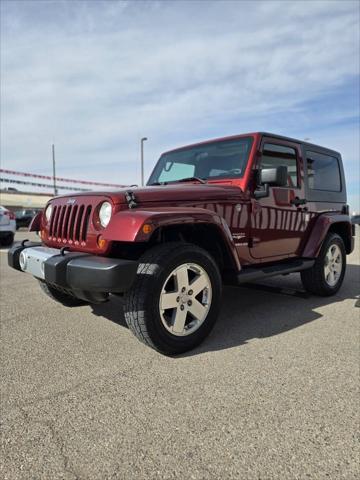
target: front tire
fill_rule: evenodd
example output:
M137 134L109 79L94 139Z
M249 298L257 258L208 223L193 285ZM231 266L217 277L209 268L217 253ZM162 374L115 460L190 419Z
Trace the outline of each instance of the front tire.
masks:
M342 285L346 269L346 252L343 240L339 235L331 233L326 237L319 254L312 268L301 272L301 278L304 288L308 291L317 295L324 296L330 296L336 294Z
M73 307L77 306L86 305L87 302L74 296L71 294L51 286L47 283L45 281L39 280L40 287L43 292L49 297L56 302L68 307Z
M221 277L217 265L211 256L204 250L192 244L176 242L156 246L149 250L140 258L138 270L136 279L130 291L124 295L124 309L125 319L130 329L140 341L166 355L176 355L192 349L203 341L213 327L219 313L221 294Z

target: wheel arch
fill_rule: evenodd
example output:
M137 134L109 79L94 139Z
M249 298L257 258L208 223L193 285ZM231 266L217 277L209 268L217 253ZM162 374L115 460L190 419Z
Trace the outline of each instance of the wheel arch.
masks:
M215 259L220 267L237 271L241 269L239 258L229 227L223 218L215 212L206 209L190 207L170 207L153 210L141 209L135 209L117 213L103 233L103 238L116 244L125 245L130 249L134 249L138 246L138 252L142 252L146 249L157 244L172 241L184 241L198 245L210 253ZM143 226L150 225L150 233L144 233Z
M238 271L240 268L239 260L232 240L227 237L223 229L213 223L204 223L193 224L176 224L159 226L154 232L150 240L153 243L162 243L172 241L183 241L188 243L192 243L206 250L214 259L221 271L228 270L233 270Z
M342 214L323 214L318 217L313 226L311 232L303 249L302 254L303 257L312 258L317 257L320 251L322 245L328 233L335 233L339 235L344 242L346 253L349 254L353 251L353 239L351 222L349 216Z
M352 250L352 246L351 237L352 237L351 230L351 225L349 230L349 225L345 222L339 222L332 224L329 228L328 233L335 233L339 235L342 239L344 243L347 255L348 254L350 254Z

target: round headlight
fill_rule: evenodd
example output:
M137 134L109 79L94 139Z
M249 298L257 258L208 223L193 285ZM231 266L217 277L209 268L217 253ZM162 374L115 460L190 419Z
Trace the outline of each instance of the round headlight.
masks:
M112 211L112 207L110 203L108 202L103 202L100 208L99 212L99 216L100 224L104 227L105 227L109 224L111 217Z
M45 212L45 217L47 221L48 222L49 222L51 217L52 211L52 206L53 205L49 204L46 209Z

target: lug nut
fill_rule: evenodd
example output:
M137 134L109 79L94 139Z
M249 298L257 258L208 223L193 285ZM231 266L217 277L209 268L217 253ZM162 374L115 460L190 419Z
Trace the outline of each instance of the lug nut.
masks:
M187 302L189 307L190 306L192 305L192 301L190 300Z
M193 290L189 290L188 295L192 295L193 294Z
M179 296L176 298L176 302L179 302L180 301L180 297Z
M185 292L186 288L184 286L181 291L184 292Z
M183 306L185 305L181 305L180 308L182 311L183 311L185 307Z

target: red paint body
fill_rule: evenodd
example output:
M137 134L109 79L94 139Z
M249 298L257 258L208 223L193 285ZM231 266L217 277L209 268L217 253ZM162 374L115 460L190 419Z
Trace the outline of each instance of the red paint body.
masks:
M210 248L213 240L221 243L221 247L225 248L231 260L231 267L238 271L243 266L280 261L292 257L315 257L329 228L340 228L341 232L350 238L344 239L348 252L352 250L350 219L344 212L346 201L308 202L305 209L290 203L295 197L306 198L306 193L303 155L305 143L300 141L263 133L254 133L217 140L212 142L253 136L253 143L248 161L242 178L211 179L205 184L191 182L132 189L136 199L137 207L130 209L125 197L126 189L115 192L92 193L58 197L52 200L53 212L49 223L45 219L45 215L36 215L29 230L41 230L43 243L51 247L67 247L71 250L88 252L99 255L116 256L117 247L139 244L143 249L162 239L163 232L174 232L182 238L182 230L185 240L201 227L201 244ZM254 192L256 188L255 173L260 164L262 146L265 140L285 146L290 146L296 150L299 176L297 187L270 187L267 198L255 199ZM106 200L112 204L112 217L108 226L102 229L98 219L99 205ZM98 245L99 235L107 242L101 249ZM146 224L151 225L151 233L144 233L142 228Z

